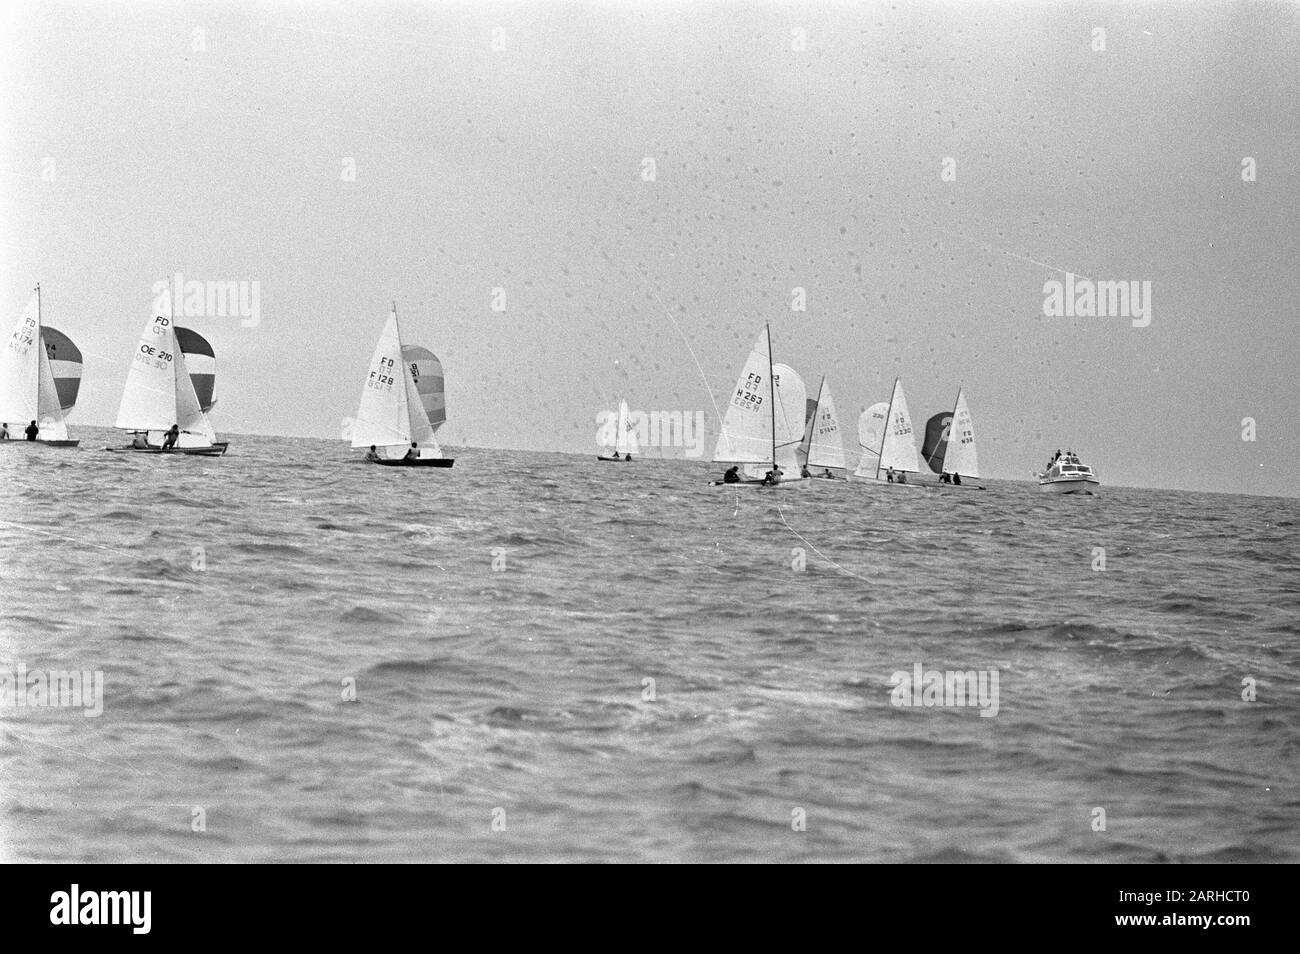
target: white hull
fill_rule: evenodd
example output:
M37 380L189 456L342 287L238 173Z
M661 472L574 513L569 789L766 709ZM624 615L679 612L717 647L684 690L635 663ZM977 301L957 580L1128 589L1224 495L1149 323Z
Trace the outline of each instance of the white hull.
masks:
M878 478L867 476L859 476L855 474L848 478L851 483L857 483L903 489L915 489L922 490L927 489L927 485L916 479L916 475L910 475L907 482L889 481L882 477Z
M1054 480L1040 480L1039 485L1040 492L1060 494L1091 493L1100 485L1096 479L1056 479Z

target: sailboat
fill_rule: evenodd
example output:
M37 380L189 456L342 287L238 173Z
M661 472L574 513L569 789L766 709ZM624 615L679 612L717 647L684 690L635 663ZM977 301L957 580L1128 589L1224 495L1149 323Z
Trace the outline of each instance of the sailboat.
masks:
M38 284L28 305L21 314L0 353L0 420L7 430L12 425L8 441L0 441L0 445L35 443L52 447L76 447L80 441L69 439L64 415L75 403L81 369L81 355L68 337L55 329L42 327L40 289ZM35 439L31 441L21 440L21 436L33 423L37 429ZM60 380L55 375L55 354L57 358Z
M117 452L174 453L192 456L221 456L228 449L228 442L218 442L206 412L214 405L215 357L207 341L191 330L175 326L169 315L157 315L148 322L137 344L128 373L115 426L133 434L132 444L105 449ZM165 434L173 425L179 429L179 435L173 447L164 448ZM200 367L198 374L193 376L188 368L187 345Z
M445 422L444 379L440 362L431 352L419 347L402 347L395 303L372 356L352 430L352 448L372 448L365 459L384 466L452 467L454 459L444 457L434 435L435 427Z
M830 389L823 375L816 400L808 402L808 415L805 432L799 455L801 464L809 469L811 477L826 479L846 479L841 475L831 473L831 468L846 471L847 467L838 419Z
M601 461L629 461L633 459L633 453L639 453L639 445L635 425L630 419L629 406L625 400L620 400L613 456L597 455L597 459Z
M872 481L896 483L906 486L921 486L908 484L905 479L890 481L884 475L890 472L900 475L919 472L919 463L911 421L901 381L896 378L890 402L874 405L863 412L859 420L859 442L863 452L854 474L855 478Z
M763 475L781 470L781 476L767 486L803 482L796 454L802 441L806 394L802 380L789 366L772 364L770 330L765 326L743 367L725 413L713 458L715 462L733 464L733 472L744 468L743 478L737 472L731 480L712 481L714 485L726 484L756 486L765 485Z
M961 478L979 478L978 459L971 415L964 394L964 389L959 388L953 410L949 413L941 412L931 417L927 423L922 449L922 455L932 471L941 475L941 482L945 485L961 486L973 489L984 488L962 483Z

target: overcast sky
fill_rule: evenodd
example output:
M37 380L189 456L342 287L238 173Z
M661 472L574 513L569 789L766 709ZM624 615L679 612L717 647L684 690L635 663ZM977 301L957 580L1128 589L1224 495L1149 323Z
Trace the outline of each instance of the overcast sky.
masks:
M1297 437L1300 275L1300 4L1239 4L359 3L7 4L0 49L4 239L0 296L6 330L40 280L46 317L86 352L85 385L69 426L113 423L131 352L161 279L258 282L260 322L210 316L186 320L216 346L219 364L217 431L336 437L351 413L390 301L397 300L405 340L432 348L447 367L447 444L594 451L597 413L624 393L634 409L707 413L711 455L717 418L758 330L770 322L775 357L801 371L811 392L826 373L845 419L882 399L900 374L918 424L966 388L987 476L1024 478L1057 447L1073 446L1111 483L1300 495ZM1126 317L1045 317L1043 284L1068 272L1096 280L1152 282L1151 323L1139 329ZM1241 440L1245 417L1256 420L1257 441ZM806 290L807 311L791 310L796 287ZM493 289L505 289L505 311L493 311Z

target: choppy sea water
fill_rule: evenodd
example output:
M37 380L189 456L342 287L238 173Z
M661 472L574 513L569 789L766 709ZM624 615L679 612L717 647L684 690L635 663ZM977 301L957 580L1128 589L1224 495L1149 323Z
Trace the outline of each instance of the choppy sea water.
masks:
M102 670L102 715L75 708L0 707L0 845L10 861L1298 861L1300 846L1300 501L1104 487L1097 497L1040 496L1031 484L985 481L986 491L926 492L836 484L770 491L705 487L712 465L651 460L599 465L592 457L460 449L453 470L379 468L360 464L337 442L235 436L223 460L103 454L109 432L83 428L78 452L0 447L0 668ZM998 670L998 710L891 705L892 674L924 670Z

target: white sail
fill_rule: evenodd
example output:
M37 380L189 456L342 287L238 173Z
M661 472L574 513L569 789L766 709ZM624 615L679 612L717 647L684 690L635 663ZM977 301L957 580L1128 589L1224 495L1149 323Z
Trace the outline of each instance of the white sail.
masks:
M811 433L807 448L807 464L811 470L817 468L847 468L840 427L830 389L823 378L819 393L816 409L811 425Z
M776 404L775 423L776 447L776 462L787 478L798 477L801 471L801 463L798 457L805 429L805 418L807 401L806 388L802 379L794 369L785 364L774 364L772 368Z
M150 320L140 338L132 358L115 426L126 430L165 431L178 422L175 367L179 350L176 346L171 318L159 315Z
M68 440L68 433L51 365L43 345L38 348L39 358L36 419L39 429L39 439L59 441Z
M919 472L919 459L912 425L901 381L896 380L890 406L889 416L882 445L879 465L881 469L892 468L896 471Z
M377 343L363 388L356 417L352 429L352 446L356 448L369 447L408 447L413 438L408 392L409 378L404 372L396 313L392 311Z
M880 451L883 441L886 419L889 412L889 402L879 402L863 411L858 422L860 460L854 474L860 477L876 477L880 458Z
M630 411L626 400L621 400L619 407L615 451L622 455L639 454L639 445L635 427L630 418Z
M771 463L773 455L772 439L773 435L772 426L770 340L766 327L760 334L743 367L725 411L713 458L715 462L749 464Z
M972 421L963 390L959 390L953 413L942 467L945 472L959 474L964 477L979 478L978 460Z
M188 368L183 350L178 346L174 352L173 370L175 393L175 422L180 430L177 447L207 447L215 443L215 434L203 409Z
M40 333L39 298L35 293L15 324L0 353L0 420L21 431L30 421L38 419L39 358L44 348L39 347Z

